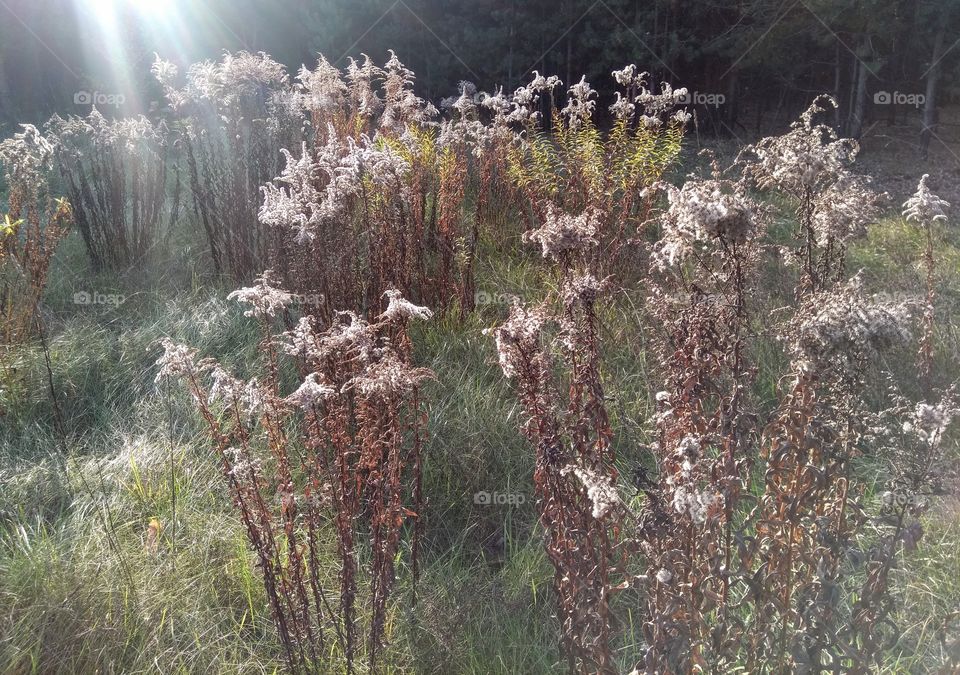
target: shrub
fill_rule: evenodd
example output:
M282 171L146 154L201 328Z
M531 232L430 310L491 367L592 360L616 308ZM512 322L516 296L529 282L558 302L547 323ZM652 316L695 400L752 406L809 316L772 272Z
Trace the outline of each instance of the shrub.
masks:
M207 239L215 272L245 281L268 265L271 241L258 225L259 187L279 173L282 160L280 148L298 146L300 137L299 103L283 67L264 53L226 53L218 63L207 61L193 64L187 69L185 86L178 88L175 83L178 72L175 65L157 58L151 70L161 84L177 121L172 125L185 159L194 213L200 221Z
M23 131L0 143L0 162L4 166L9 192L4 220L0 225L0 264L2 268L2 288L0 292L0 323L3 331L0 344L7 346L23 341L31 334L37 307L41 299L53 253L69 228L72 215L71 207L65 200L55 200L49 195L48 179L53 151L52 142L31 125L24 125Z
M635 194L656 180L679 146L683 117L675 117L667 124L652 116L641 126L629 114L622 114L614 132L618 139L605 146L592 120L594 92L584 80L570 89L567 107L554 116L559 152L555 158L551 141L538 134L537 112L541 92L552 92L558 81L537 76L531 84L515 92L511 113L531 140L520 139L511 149L512 175L531 203L539 226L524 234L525 241L539 245L544 258L554 265L558 294L531 310L515 304L507 321L494 331L502 372L517 381L518 395L528 418L523 431L536 450L535 486L540 523L546 531L546 550L555 571L553 587L561 621L561 646L571 672L617 672L612 646L614 626L611 597L629 585L627 564L630 540L623 538L625 509L615 489L618 477L600 373L599 324L596 307L609 289L609 280L594 276L611 263L607 255L597 256L597 249L618 250L624 243L626 226L616 220L633 217ZM650 152L660 141L675 149L662 155ZM556 341L548 341L551 326L557 327Z
M614 670L615 613L609 603L616 591L632 589L642 604L640 672L840 670L859 673L882 664L896 642L892 577L901 550L914 548L922 535L921 516L934 492L945 431L956 411L955 394L949 390L936 402L913 403L895 391L885 405L870 407L864 394L879 355L909 345L914 302L869 297L859 275L843 281L844 249L867 225L880 198L847 169L853 143L832 137L811 122L816 103L784 137L764 139L727 171L713 163L710 177L691 177L679 188L657 182L657 169L638 182L650 207L657 192L666 192L667 202L658 215L660 238L649 247L647 312L662 384L651 423L654 439L633 478L643 498L636 509L620 497L600 379L599 336L594 301L619 280L614 274L599 282L593 274L597 250L613 251L623 234L609 227L609 192L592 188L601 181L596 162L569 158L593 146L587 121L592 92L583 81L570 91L564 119L557 119L559 154L545 141L514 157L515 176L532 202L540 226L524 235L558 266L558 296L531 310L517 305L494 334L504 375L514 379L528 419L523 431L537 448L536 486L540 516L554 569L563 647L571 672ZM780 379L779 402L768 412L753 395L756 293L761 265L778 256L765 237L770 210L750 196L755 184L797 199L801 231L796 253L801 269L793 305L782 308L767 329L778 335L789 364ZM853 464L867 455L891 460L893 486L880 508L873 508ZM906 206L912 218L942 217L943 202L921 193ZM525 92L532 117L538 92L553 89L545 79ZM576 147L564 145L564 134L587 134ZM550 339L553 324L558 326L555 348ZM619 100L623 114L634 112Z
M411 561L416 579L420 536L422 428L420 386L431 372L412 366L407 324L412 320L429 318L430 312L390 291L388 309L372 324L349 312L340 314L327 330L316 331L312 317L303 316L294 329L276 337L272 332L274 320L291 300L291 295L275 287L266 273L253 287L237 290L229 296L251 307L245 314L259 319L263 327L264 379L237 380L211 359L196 360L194 351L165 339L157 379L173 375L184 378L202 416L262 574L264 585L290 671L315 670L326 656L330 631L335 635L348 672L353 672L359 629L356 603L364 561L369 557L369 618L366 641L369 670L377 670L403 528L409 518L414 518ZM339 561L339 604L331 603L324 582L325 540L332 529ZM281 369L288 360L303 377L301 386L284 397L281 392Z
M125 268L142 261L149 252L162 241L178 216L179 202L179 174L173 173L172 199L168 194L168 149L164 126L156 126L144 117L108 120L95 110L87 118L71 117L65 120L56 115L47 125L58 167L73 208L77 225L94 268Z

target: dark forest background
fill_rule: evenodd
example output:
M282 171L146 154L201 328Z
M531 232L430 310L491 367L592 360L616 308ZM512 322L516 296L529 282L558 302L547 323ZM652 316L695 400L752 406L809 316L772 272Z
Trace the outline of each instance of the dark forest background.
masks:
M146 110L160 97L148 73L155 52L182 65L202 59L216 59L225 50L265 51L295 71L302 62L312 66L319 52L340 66L364 51L381 63L391 47L417 74L420 93L436 101L455 92L459 80L467 79L488 90L500 84L509 92L528 79L532 70L559 75L567 85L583 74L601 91L613 89L609 71L632 61L654 78L691 89L700 132L735 136L792 116L820 92L834 93L840 104L835 121L840 132L857 138L869 122L877 120L929 128L937 122L937 109L957 98L955 73L960 63L960 0L457 0L163 0L132 2L114 0L115 21L107 30L94 9L105 0L0 0L0 123L43 120L53 112L89 112L73 98L78 90L124 95L123 115Z

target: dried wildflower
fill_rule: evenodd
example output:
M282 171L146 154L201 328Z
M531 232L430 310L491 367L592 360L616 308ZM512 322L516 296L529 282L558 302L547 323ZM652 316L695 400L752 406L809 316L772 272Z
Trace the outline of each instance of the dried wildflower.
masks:
M369 178L376 185L389 188L394 188L402 183L402 178L411 170L410 163L403 156L388 146L377 147L370 139L364 138L360 158L365 176Z
M781 136L765 138L744 150L743 154L755 158L746 164L745 170L764 188L774 187L799 199L803 198L811 191L815 192L834 182L844 173L855 158L860 146L852 139L838 139L835 132L827 125L814 123L815 117L826 110L824 105L836 107L836 102L830 97L822 96L817 98L791 127L791 131Z
M719 239L728 244L741 244L757 234L758 226L762 212L759 206L747 196L741 186L714 179L690 179L679 189L667 184L657 184L661 188L666 189L670 206L663 217L664 234L656 246L654 258L658 266L665 268L674 266L682 262L693 252L694 244Z
M500 123L501 125L505 124L512 107L512 103L504 94L502 85L495 90L493 94L481 94L481 98L480 105L494 115L494 124Z
M612 71L612 75L617 83L628 88L642 81L647 75L647 73L638 73L636 65L630 64L619 70Z
M282 186L271 183L261 187L263 194L263 202L259 212L260 221L267 225L292 227L297 231L296 241L301 244L314 238L313 228L329 210L322 212L320 206L320 193L314 186L318 170L317 165L312 162L305 142L303 143L300 160L295 159L290 152L285 149L280 150L286 159L286 166L277 181L287 186Z
M219 63L208 61L192 64L187 70L185 87L177 91L172 82L178 72L174 66L156 56L151 72L164 87L165 93L173 108L177 109L192 103L214 102L227 108L238 105L242 98L260 95L264 89L268 90L280 88L287 83L288 77L284 67L262 52L255 54L243 51L235 53L225 53Z
M321 227L342 217L346 211L349 198L360 189L363 150L350 139L342 143L331 128L327 144L316 150L315 160L304 142L302 146L300 159L295 159L289 151L280 149L286 159L286 167L276 180L261 187L264 199L259 211L260 221L267 225L288 227L296 232L295 241L301 243L312 241ZM320 190L321 179L324 187Z
M938 444L943 434L949 426L953 418L958 412L952 400L946 397L938 404L932 405L922 402L917 404L912 421L905 423L910 425L913 432L924 442L932 446Z
M167 170L168 154L167 131L164 124L155 125L144 116L119 119L107 119L95 109L88 116L63 119L56 115L48 121L46 128L55 144L57 165L73 208L77 225L94 267L123 267L141 261L162 237L164 224L172 221L179 208L179 180ZM167 188L172 188L174 199L167 199Z
M351 96L358 111L364 117L371 117L379 112L383 106L383 102L376 92L374 85L384 74L383 70L376 66L368 55L362 53L363 63L359 65L356 60L350 57L347 69L347 80L349 84Z
M523 241L540 244L543 257L558 260L566 254L583 251L587 247L598 245L597 237L601 215L597 209L589 207L578 215L569 214L550 202L545 202L544 207L545 215L543 224L540 228L523 233Z
M315 372L307 375L305 379L297 389L286 397L287 402L301 408L305 411L309 411L319 402L335 394L336 390L331 386L324 384L319 381L319 374Z
M919 181L918 187L914 195L903 204L903 215L909 221L913 221L919 224L928 226L938 220L947 220L946 210L950 207L950 204L931 192L927 184L928 174L924 174Z
M385 291L384 295L389 301L387 308L379 318L390 321L427 320L433 317L433 312L426 307L417 306L403 298L401 292L395 289L390 289Z
M196 350L191 349L184 345L174 343L171 339L165 337L158 342L164 349L163 354L157 359L156 363L160 368L155 378L155 383L160 383L163 379L193 374L198 370L196 359Z
M511 307L508 319L500 327L484 333L492 333L495 339L500 365L506 378L512 378L517 374L518 368L525 358L529 358L539 350L541 333L547 318L545 312L540 308L527 310L518 303L514 303Z
M851 174L840 174L834 183L825 188L814 202L811 220L813 226L816 243L823 248L833 245L842 245L865 232L866 226L874 222L879 214L882 201L888 196L884 193L878 193L870 187L870 178Z
M229 464L228 475L237 478L245 478L251 476L259 476L262 472L262 464L260 460L249 456L248 453L237 447L232 446L224 449L224 456L227 460Z
M552 93L554 89L563 83L555 76L545 77L540 75L538 71L534 70L532 80L528 85L518 88L514 93L512 99L513 108L507 118L509 122L527 125L536 124L539 120L540 114L539 110L540 96L542 92Z
M664 82L661 86L661 92L657 94L646 88L640 80L636 84L641 85L641 90L634 100L643 110L641 121L647 126L653 128L659 127L666 116L673 113L674 109L686 99L688 92L686 88L673 89L670 83ZM684 119L682 116L669 118L674 121L680 121Z
M304 358L317 353L318 338L313 328L312 319L306 315L300 318L292 330L283 333L278 343L282 352L290 356Z
M574 275L564 282L561 292L563 301L566 306L571 306L575 304L592 304L606 291L609 279L599 280L593 275L589 273L574 274Z
M568 125L573 129L577 129L591 119L597 101L591 100L598 93L589 86L584 75L578 83L569 88L567 104L560 113L567 118Z
M458 83L459 96L443 100L447 104L441 106L457 112L461 119L465 120L475 116L477 109L477 89L476 85L468 81L462 81Z
M358 351L362 354L368 354L374 345L374 339L369 324L353 312L341 312L336 315L333 325L320 338L319 353L323 354L331 352ZM344 323L344 318L349 319L348 323Z
M676 513L688 516L694 524L701 525L705 523L713 508L720 503L722 498L716 493L708 490L700 491L681 485L674 489L672 501L672 507Z
M178 67L170 61L162 59L159 54L154 53L154 61L151 65L150 72L160 84L164 86L171 86L178 74Z
M656 579L659 583L664 584L668 584L672 580L673 576L671 572L665 568L661 568L656 574Z
M254 418L262 409L272 409L273 398L269 391L262 386L257 378L252 378L246 382L239 400L240 409L246 416L248 420Z
M635 106L628 99L624 98L620 92L616 92L616 99L615 103L609 106L609 109L618 120L623 120L627 121L632 119L635 113Z
M378 396L387 397L407 395L432 376L431 372L424 368L413 368L399 359L393 351L387 351L377 360L369 364L364 371L355 377L343 387L345 392L354 389L367 396Z
M328 62L324 56L320 55L318 65L312 71L302 65L297 77L304 107L308 110L328 113L338 109L344 102L349 92L347 84L343 81L340 71Z
M22 124L22 131L5 140L0 143L0 161L3 165L5 178L8 184L24 190L28 194L37 190L46 183L46 176L51 167L54 150L53 143L48 138L44 137L36 127L30 124Z
M254 286L241 288L230 293L226 298L250 305L250 309L244 311L244 316L262 318L272 317L292 302L292 295L272 285L273 276L269 269L257 278Z
M561 470L561 475L573 474L587 491L587 496L592 506L592 517L599 520L605 517L620 501L617 491L610 478L582 466L571 465Z
M208 394L207 404L212 405L217 402L222 402L228 405L234 404L242 398L244 394L245 383L234 377L230 374L218 364L215 364L211 367L209 375L211 382Z
M926 298L922 323L923 327L917 358L917 363L921 376L921 382L928 390L934 356L935 336L935 304L937 295L936 284L936 265L935 254L936 244L933 225L939 220L946 221L946 210L951 205L931 192L926 183L929 175L923 174L916 192L904 205L903 214L908 221L914 221L922 228L925 235L925 248L923 256L926 286Z
M420 124L429 123L438 113L432 104L416 96L413 91L414 73L401 63L393 50L389 50L390 58L384 66L384 107L380 122L381 128L403 131L404 125L413 123Z
M911 303L868 298L864 293L862 278L859 273L837 289L819 293L809 300L798 314L798 323L792 339L792 347L798 364L805 364L805 369L830 367L845 369L853 368L859 360L895 345L906 344L910 338Z
M216 95L224 96L228 101L235 97L246 95L258 94L261 87L277 86L286 82L288 77L283 65L275 61L263 51L255 54L243 51L232 54L225 54L214 74L214 79L209 84L211 91Z
M263 54L224 54L220 61L195 63L187 68L183 86L175 84L175 69L158 59L153 70L162 84L166 98L183 123L177 127L178 142L190 167L189 185L194 205L203 224L215 270L244 280L268 266L268 240L276 240L265 232L258 221L260 187L279 173L283 159L280 150L300 138L305 128L301 93L292 86L283 66Z

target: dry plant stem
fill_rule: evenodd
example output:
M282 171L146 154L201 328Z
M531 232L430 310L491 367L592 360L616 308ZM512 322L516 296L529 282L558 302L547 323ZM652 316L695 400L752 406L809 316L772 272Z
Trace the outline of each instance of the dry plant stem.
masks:
M925 226L925 249L923 259L925 273L926 295L923 311L922 326L922 331L917 359L917 364L920 376L920 381L926 396L930 395L932 386L931 376L934 354L935 311L936 291L934 245L932 227L932 223Z

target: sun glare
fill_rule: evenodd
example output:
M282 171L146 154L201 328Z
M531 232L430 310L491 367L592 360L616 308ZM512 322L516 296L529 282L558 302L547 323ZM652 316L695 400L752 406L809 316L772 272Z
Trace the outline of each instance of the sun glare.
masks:
M89 8L101 24L109 24L115 21L120 12L131 9L143 18L160 19L167 16L173 3L168 0L83 0L85 5Z

